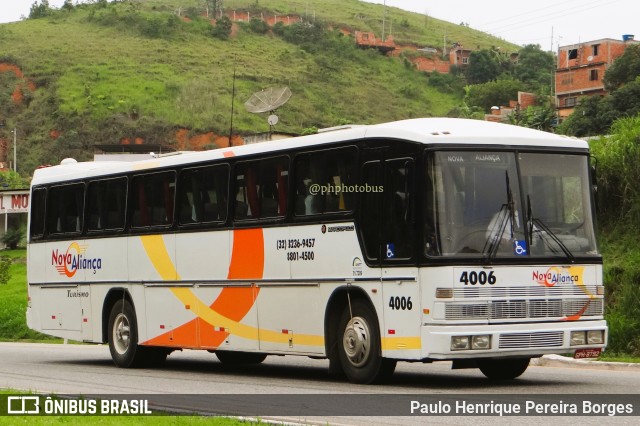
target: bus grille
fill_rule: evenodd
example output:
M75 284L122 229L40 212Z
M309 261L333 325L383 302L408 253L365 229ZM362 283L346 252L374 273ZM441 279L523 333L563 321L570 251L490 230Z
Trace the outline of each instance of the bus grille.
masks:
M557 347L563 345L563 334L562 330L557 332L547 332L525 333L521 333L503 334L499 336L499 348L503 349L549 347Z
M445 320L489 320L512 319L528 319L557 318L576 315L587 316L603 316L603 299L589 300L584 299L576 300L567 300L553 299L551 300L529 300L497 301L469 304L446 304L445 309Z
M497 287L495 288L486 286L482 287L467 287L454 289L454 296L456 299L477 298L556 298L564 296L574 296L597 295L597 286L593 285L587 285L585 286L556 286L550 287L542 286L510 287Z

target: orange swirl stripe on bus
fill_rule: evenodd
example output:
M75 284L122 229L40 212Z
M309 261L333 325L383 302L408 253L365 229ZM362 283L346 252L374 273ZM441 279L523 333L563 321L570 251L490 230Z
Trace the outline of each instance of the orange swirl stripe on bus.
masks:
M217 347L225 340L227 333L213 330L213 326L227 328L230 334L247 339L283 343L287 343L289 337L280 331L260 330L254 327L240 323L255 302L260 288L252 287L250 288L224 288L211 306L207 306L188 288L171 288L172 293L198 317L180 327L142 343L146 345L174 346L177 341L184 347ZM264 268L264 247L262 229L234 230L234 242L228 277L230 279L261 279ZM180 280L179 275L168 253L162 236L142 236L141 240L147 254L158 273L165 280ZM296 335L296 344L305 345L320 346L324 344L324 336L308 335ZM202 341L198 342L198 318L205 322L211 333L199 333ZM200 329L205 324L200 323Z
M233 230L233 246L231 259L227 279L262 279L264 270L264 240L263 231L260 227L255 229L237 230Z

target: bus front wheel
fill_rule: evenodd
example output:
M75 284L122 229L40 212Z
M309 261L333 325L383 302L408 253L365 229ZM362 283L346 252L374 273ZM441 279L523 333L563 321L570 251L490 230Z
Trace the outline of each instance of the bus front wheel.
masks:
M139 367L144 361L144 348L138 345L137 326L136 318L134 309L129 301L125 300L118 300L113 306L110 313L108 325L109 337L109 347L112 358L116 366L122 368Z
M482 373L488 378L494 380L509 380L517 378L525 372L528 367L531 358L494 359L482 359L477 361L477 364Z
M370 305L359 299L354 299L351 304L351 308L347 305L342 314L339 329L340 346L339 351L340 362L345 375L352 383L366 384L383 381L389 378L395 369L396 361L381 357L381 347L379 327L375 313Z

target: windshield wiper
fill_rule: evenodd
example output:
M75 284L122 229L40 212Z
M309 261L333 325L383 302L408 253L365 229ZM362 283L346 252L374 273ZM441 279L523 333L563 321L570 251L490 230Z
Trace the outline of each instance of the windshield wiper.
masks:
M539 235L541 240L555 253L557 252L547 241L544 235L548 235L558 246L564 253L572 264L575 262L575 257L569 249L549 227L539 218L534 218L532 210L530 197L527 193L527 227L530 246L533 246L533 241L534 227L541 229L535 232Z
M513 193L511 189L508 171L505 170L505 174L507 201L505 205L504 203L499 210L497 219L489 231L489 235L483 248L483 253L489 255L484 257L485 263L491 263L496 255L501 241L507 226L510 220L510 236L509 240L513 240L514 236L514 226L516 222L515 213L515 205L513 197Z

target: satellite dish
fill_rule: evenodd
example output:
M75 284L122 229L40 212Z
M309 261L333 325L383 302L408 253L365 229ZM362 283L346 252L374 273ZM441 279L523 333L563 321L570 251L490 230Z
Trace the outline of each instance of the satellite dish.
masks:
M282 87L280 88L268 88L254 94L245 102L245 106L248 111L254 113L273 112L279 107L283 105L288 101L292 94L291 90L287 87Z
M287 87L283 87L279 88L268 88L254 94L245 102L245 106L248 111L252 113L260 113L269 112L270 114L267 120L270 127L270 132L272 131L272 127L278 123L279 117L274 113L277 108L283 105L288 101L292 94L291 90Z
M594 57L592 56L588 56L587 59L587 61L591 62L592 60L593 62Z

